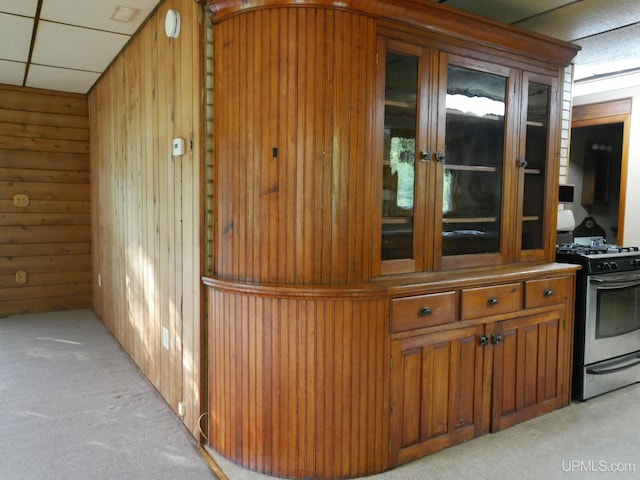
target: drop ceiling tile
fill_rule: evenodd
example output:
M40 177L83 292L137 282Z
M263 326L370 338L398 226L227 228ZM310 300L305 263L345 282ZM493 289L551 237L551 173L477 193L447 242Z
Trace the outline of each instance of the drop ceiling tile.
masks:
M603 10L603 0L583 0L572 4L565 7L516 24L517 26L535 31L549 36L568 41L574 41L605 31L611 30L640 22L640 2L636 0L617 0L613 2L606 2L606 10Z
M18 85L22 85L26 64L26 63L8 61L0 60L0 84Z
M26 86L36 88L41 88L67 92L80 93L87 93L100 76L100 73L94 72L89 72L50 67L38 65L31 65L28 75Z
M32 59L35 64L52 66L99 72L103 71L131 37L126 35L100 31L48 22L41 21L37 32Z
M532 16L548 10L557 8L568 3L572 3L573 0L496 0L491 2L474 0L448 0L442 3L446 5L458 8L500 21L504 23L512 23Z
M0 3L0 11L3 12L10 13L27 16L34 17L37 9L37 0L3 0Z
M575 80L583 79L594 75L631 70L640 68L640 32L640 23L631 26L584 39L575 42L583 48L575 59L576 66L574 73ZM619 47L624 44L624 48Z
M31 39L34 21L33 19L14 15L0 13L0 59L26 62L28 58Z
M160 2L159 0L106 0L94 1L62 0L44 0L41 15L41 19L67 24L132 35ZM119 21L112 19L118 7L123 7L121 11L134 13L133 18L128 22Z

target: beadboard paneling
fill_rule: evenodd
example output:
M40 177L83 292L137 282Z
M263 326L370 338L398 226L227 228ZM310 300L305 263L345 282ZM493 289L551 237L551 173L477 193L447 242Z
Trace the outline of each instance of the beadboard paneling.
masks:
M369 218L366 212L371 200L371 183L360 180L372 177L372 144L366 140L371 135L375 76L375 24L373 18L337 10L311 7L262 9L229 18L214 26L214 99L215 137L225 141L215 141L215 217L214 275L225 278L300 284L355 283L369 277L371 244Z
M285 293L276 289L255 287L244 292L242 286L227 288L224 281L209 280L209 336L210 440L218 452L247 468L271 475L296 478L339 478L363 476L388 469L389 407L389 382L388 299L373 299L335 290L334 294L311 287Z
M186 405L185 423L194 435L199 438L198 419L205 407L201 407L202 363L202 259L201 250L202 220L202 180L203 36L203 10L191 0L167 0L158 10L98 82L89 95L91 126L91 149L94 249L94 308L134 360L176 412L181 401ZM171 39L164 34L165 14L170 8L181 12L181 32L179 38ZM184 138L185 156L172 157L172 138Z

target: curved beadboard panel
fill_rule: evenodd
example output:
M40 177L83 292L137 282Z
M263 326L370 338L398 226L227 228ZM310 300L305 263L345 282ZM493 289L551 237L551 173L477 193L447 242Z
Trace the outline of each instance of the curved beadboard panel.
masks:
M266 290L241 294L237 283L225 289L224 281L208 284L209 328L210 443L220 454L249 469L277 476L299 478L344 478L370 475L389 468L389 380L388 299L384 297L375 300L366 295L352 296L348 293L323 298L322 291L310 296L308 288L301 288L298 295L290 291L269 296Z

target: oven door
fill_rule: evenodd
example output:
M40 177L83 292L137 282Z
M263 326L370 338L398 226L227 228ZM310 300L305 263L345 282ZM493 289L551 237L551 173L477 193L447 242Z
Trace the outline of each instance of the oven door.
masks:
M585 336L585 364L590 364L635 352L640 351L640 272L626 272L622 273L611 273L589 276L586 295Z

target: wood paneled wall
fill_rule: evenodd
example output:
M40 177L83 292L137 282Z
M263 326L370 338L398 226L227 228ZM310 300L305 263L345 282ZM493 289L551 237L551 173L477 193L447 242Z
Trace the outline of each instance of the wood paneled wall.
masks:
M202 257L202 178L203 40L203 10L191 0L166 0L88 95L91 121L92 212L94 243L94 308L173 409L177 411L180 400L186 403L185 425L199 438L198 418L207 405L200 396L202 384ZM181 13L181 32L179 38L171 39L164 34L165 14L169 8ZM185 156L172 157L172 138L185 139Z
M206 280L209 284L210 334L209 352L211 369L209 375L211 410L210 441L220 453L248 468L272 475L294 478L340 478L365 476L387 469L389 460L389 385L388 298L372 299L369 295L336 290L330 291L311 287L302 289L234 286L223 281Z
M89 122L86 96L0 85L0 315L90 307L92 294L91 271L91 254L89 148ZM29 203L23 207L14 204L14 195L26 195ZM21 283L19 271L27 275Z
M371 252L370 221L365 213L372 197L371 184L361 179L373 177L371 137L375 78L375 20L371 17L333 8L265 8L231 17L214 26L214 99L216 138L225 140L215 142L216 241L214 274L220 277L265 282L306 284L353 283L368 279Z

